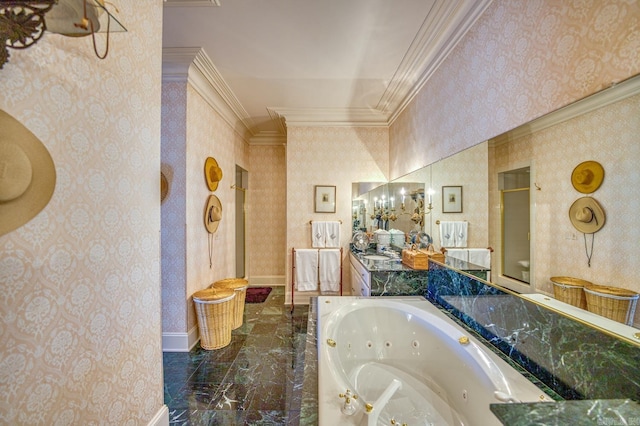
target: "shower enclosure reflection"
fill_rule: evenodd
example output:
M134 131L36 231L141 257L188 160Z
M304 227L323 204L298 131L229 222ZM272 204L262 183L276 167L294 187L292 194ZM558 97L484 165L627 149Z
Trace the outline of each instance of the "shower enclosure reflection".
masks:
M530 225L530 167L499 173L499 187L501 192L502 254L502 266L501 275L530 284L530 272L532 265L530 259L530 244L531 240Z

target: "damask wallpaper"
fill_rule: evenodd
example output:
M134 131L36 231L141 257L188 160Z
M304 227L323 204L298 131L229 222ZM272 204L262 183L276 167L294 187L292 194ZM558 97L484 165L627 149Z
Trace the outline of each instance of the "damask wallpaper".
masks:
M284 284L285 268L285 252L281 248L286 247L286 210L287 203L286 190L287 186L286 175L286 149L284 145L253 145L250 152L251 168L249 175L250 202L248 210L249 223L248 228L249 275L252 281L257 283L262 282L267 283L277 281ZM267 247L278 247L277 251Z
M380 127L347 128L343 127L289 127L287 138L287 164L286 168L287 188L287 278L286 282L290 288L291 266L291 248L311 248L311 233L310 220L342 220L341 247L348 247L351 235L351 217L352 213L351 198L351 182L366 181L386 181L388 166L388 129ZM336 185L336 214L314 213L314 185ZM343 288L350 289L348 269L343 266ZM346 251L343 255L343 265L348 266L348 259ZM290 300L291 292L289 287L286 300ZM306 299L311 292L300 297Z
M126 1L118 1L119 16L129 31L111 34L109 55L102 61L95 56L90 38L70 38L48 33L36 45L24 50L12 50L10 60L0 72L0 108L17 118L43 142L53 157L58 177L53 197L44 210L23 227L0 237L0 410L1 424L42 424L53 425L90 424L147 425L163 408L163 387L161 341L159 176L160 172L160 98L162 5L160 1ZM97 35L98 47L104 46L104 37Z
M491 4L390 128L390 177L395 178L486 140L640 72L640 2L633 0L572 1L534 0L525 2L495 1Z

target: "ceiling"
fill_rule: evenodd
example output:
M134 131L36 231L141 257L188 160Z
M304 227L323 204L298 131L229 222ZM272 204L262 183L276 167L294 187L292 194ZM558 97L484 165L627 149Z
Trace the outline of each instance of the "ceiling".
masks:
M234 123L240 123L250 142L285 139L285 125L347 125L388 126L396 117L489 4L490 0L165 0L163 31L164 53L196 48L209 59L209 67L218 78L212 79L215 91L225 94L226 103L230 104Z

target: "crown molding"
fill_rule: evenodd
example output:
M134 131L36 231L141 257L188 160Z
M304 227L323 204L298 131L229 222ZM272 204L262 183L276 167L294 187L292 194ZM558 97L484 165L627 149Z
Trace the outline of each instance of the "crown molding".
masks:
M391 112L387 124L391 125L421 90L427 82L487 8L493 0L438 0L434 5L432 11L425 20L405 59L398 68L398 72L393 78L392 82L378 104L378 109ZM405 91L408 81L410 90Z
M216 6L218 7L222 5L219 0L164 0L164 5L167 6Z
M271 119L275 124L276 122L277 129L281 135L286 135L286 125L285 118L276 111L271 108L267 107L267 111Z
M249 115L224 80L206 53L203 48L163 48L163 60L162 75L163 81L188 81L213 109L219 113L225 121L241 135L251 135L251 129L253 123Z
M388 128L388 122L386 114L374 109L366 108L276 108L272 107L270 110L276 112L279 116L284 117L287 127L292 126L338 127L343 126L350 126L357 127L361 126L376 127L382 126Z
M620 82L613 83L608 87L600 91L565 106L513 129L492 139L493 147L521 137L530 135L534 133L567 121L619 101L623 100L632 96L640 94L640 74Z
M249 139L249 145L254 146L286 146L286 136L278 131L262 131L257 134Z

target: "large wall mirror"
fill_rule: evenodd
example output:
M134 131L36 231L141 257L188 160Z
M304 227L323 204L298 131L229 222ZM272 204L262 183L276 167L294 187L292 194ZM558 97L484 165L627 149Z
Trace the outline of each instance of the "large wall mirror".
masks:
M433 237L435 247L440 248L440 237L437 222L445 220L463 220L469 223L468 247L490 247L494 250L491 259L491 282L518 293L531 293L551 299L554 295L554 285L549 278L556 276L576 277L599 285L625 288L640 293L640 284L637 279L640 268L640 257L636 248L640 233L635 219L640 203L640 174L637 169L640 162L640 75L510 131L385 184L387 201L392 196L397 207L399 191L410 182L424 182L425 193L432 191L432 209L425 211L422 229ZM502 230L503 222L501 199L505 172L527 170L530 219L520 217L521 224L528 222L527 245L520 239L512 242L530 253L518 252L515 259L505 255ZM583 234L573 226L569 217L569 207L582 196L594 197L606 212L606 225L595 234ZM588 160L600 162L605 171L605 178L599 189L591 194L579 193L572 185L571 175L576 165ZM458 213L444 213L442 207L442 188L447 186L462 186L464 199L464 210ZM640 327L640 313L636 312L632 326L608 327L614 333L628 335Z

